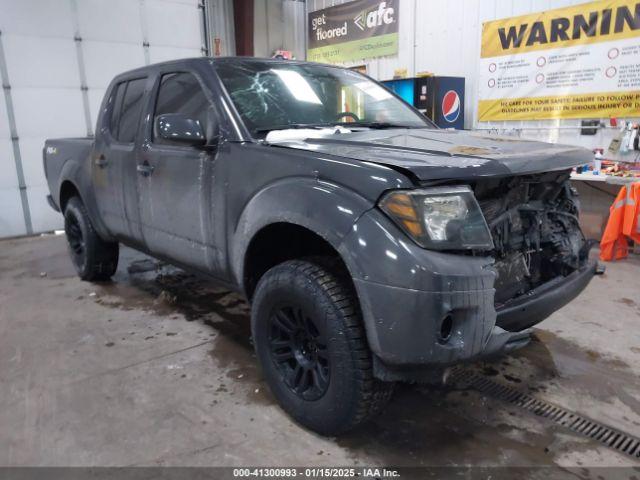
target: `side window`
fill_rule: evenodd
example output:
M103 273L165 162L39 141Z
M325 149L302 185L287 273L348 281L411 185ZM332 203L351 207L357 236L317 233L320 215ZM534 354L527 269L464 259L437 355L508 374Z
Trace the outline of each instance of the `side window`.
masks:
M117 137L118 141L124 143L132 143L138 130L144 94L144 90L146 78L128 81L122 102ZM119 90L122 88L123 84L121 84Z
M199 121L204 131L207 132L207 121L208 111L211 106L206 98L201 86L196 77L190 73L173 73L162 76L155 107L154 118L154 126L156 117L163 114L182 114ZM167 143L162 138L156 137L154 131L154 142L159 143Z
M121 112L122 101L126 87L126 83L123 82L116 85L116 86L112 95L112 101L109 128L112 137L118 139L118 133L119 119Z

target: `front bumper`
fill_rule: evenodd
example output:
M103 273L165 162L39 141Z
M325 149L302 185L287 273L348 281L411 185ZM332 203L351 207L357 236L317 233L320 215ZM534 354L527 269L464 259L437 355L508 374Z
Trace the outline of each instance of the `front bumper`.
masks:
M498 309L496 323L505 330L512 331L520 331L530 327L542 321L555 311L567 304L583 291L597 271L597 262L593 261L588 263L581 268L566 277L559 277L542 285L522 296L509 301Z
M529 333L526 329L543 320L550 314L567 303L582 291L595 273L595 264L590 263L570 276L553 281L506 305L497 312L494 306L494 282L496 277L492 258L451 254L426 250L418 247L408 240L378 212L371 211L359 219L352 233L344 239L340 250L351 257L348 263L360 301L369 343L377 361L386 369L409 374L399 373L398 378L417 379L420 371L442 368L461 362L511 351L528 343ZM451 325L450 329L445 329L446 321Z
M360 300L365 321L373 327L368 329L369 338L373 350L383 363L392 366L447 366L471 359L498 353L513 346L513 340L520 344L523 337L517 332L509 332L496 325L496 312L493 306L494 289L480 290L464 290L444 292L429 292L393 287L357 280L355 284ZM442 336L443 324L450 321L452 326L450 334Z

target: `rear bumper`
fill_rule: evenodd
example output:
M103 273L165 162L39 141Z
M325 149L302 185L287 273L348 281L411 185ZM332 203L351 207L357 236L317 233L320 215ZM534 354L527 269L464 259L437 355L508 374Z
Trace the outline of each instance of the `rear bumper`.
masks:
M60 212L60 211L59 207L55 204L51 195L47 195L47 202L52 209L58 212Z

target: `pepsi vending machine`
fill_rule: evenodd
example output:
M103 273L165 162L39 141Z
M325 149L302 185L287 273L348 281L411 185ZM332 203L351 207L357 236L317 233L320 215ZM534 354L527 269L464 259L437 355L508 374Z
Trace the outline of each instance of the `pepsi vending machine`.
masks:
M414 106L425 113L432 121L442 128L447 128L464 129L464 103L465 79L461 77L430 76L432 77L423 77L415 79Z
M461 77L429 76L403 79L399 79L382 82L386 86L422 112L441 128L447 128L464 129L464 101L465 79Z

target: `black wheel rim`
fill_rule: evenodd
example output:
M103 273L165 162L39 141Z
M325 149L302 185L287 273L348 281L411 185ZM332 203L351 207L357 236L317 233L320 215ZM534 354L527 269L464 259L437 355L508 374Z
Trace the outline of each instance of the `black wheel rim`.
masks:
M76 265L80 265L84 262L85 246L85 242L80 225L75 215L71 214L65 218L65 230L71 254Z
M269 340L270 354L274 363L281 373L285 384L291 391L304 400L316 400L324 395L329 385L330 373L330 368L326 337L314 321L299 308L286 306L273 311L269 321Z

